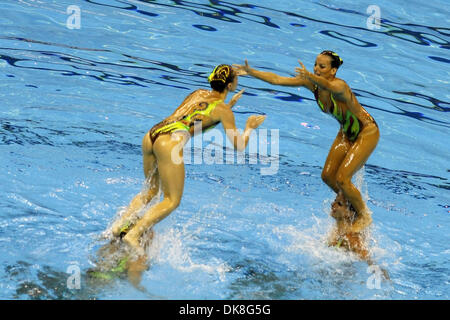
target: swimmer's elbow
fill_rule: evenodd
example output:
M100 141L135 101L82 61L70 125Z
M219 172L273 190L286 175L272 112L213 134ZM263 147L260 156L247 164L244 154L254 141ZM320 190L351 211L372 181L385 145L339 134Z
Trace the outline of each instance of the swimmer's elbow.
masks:
M248 138L247 138L244 136L239 136L234 142L234 149L239 152L244 152L247 146Z
M262 80L273 85L277 85L279 84L279 80L277 76L273 75L271 76L264 78L266 79L262 78L260 79Z
M287 79L282 77L277 76L272 78L271 78L269 82L270 83L274 85L281 85L281 86L285 85L289 85L290 84L288 80L287 82Z
M235 150L241 152L245 150L248 140L249 139L245 136L249 134L244 133L243 135L239 134L239 132L235 129L231 129L233 130L226 130L227 136L232 145L234 149Z
M274 81L272 84L283 86L297 87L301 87L306 85L307 83L307 81L298 77L276 77L278 78L272 80Z
M241 140L236 143L235 142L234 149L239 152L244 152L246 148L246 142Z

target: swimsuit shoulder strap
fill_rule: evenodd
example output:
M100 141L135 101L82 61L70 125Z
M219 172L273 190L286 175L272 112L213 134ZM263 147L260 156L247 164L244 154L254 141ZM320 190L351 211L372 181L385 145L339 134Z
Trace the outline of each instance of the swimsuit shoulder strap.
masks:
M323 112L325 112L325 109L323 104L320 100L319 97L319 92L318 87L316 84L314 87L314 93L315 99L317 103Z
M330 93L330 97L333 103L333 109L332 113L335 118L340 122L342 123L343 121L343 115L342 110L339 106L335 100L332 93L331 95Z
M341 108L339 108L339 106L333 96L333 94L330 94L330 97L332 101L333 105L333 109L331 113L338 121L342 123L343 121L343 116ZM317 103L323 112L326 112L325 108L322 102L320 101L319 96L319 90L317 85L315 85L314 88L314 95Z
M209 104L207 108L204 111L200 112L200 114L207 115L209 116L210 114L215 108L218 104L222 103L222 100L217 100Z

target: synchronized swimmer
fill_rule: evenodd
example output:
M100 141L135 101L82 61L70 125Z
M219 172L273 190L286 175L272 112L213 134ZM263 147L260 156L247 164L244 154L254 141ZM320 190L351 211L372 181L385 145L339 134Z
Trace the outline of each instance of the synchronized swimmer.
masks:
M252 115L247 120L245 129L242 135L236 127L235 120L232 108L242 95L243 90L234 95L229 103L224 103L228 93L236 90L238 83L238 76L232 66L223 64L217 66L208 78L212 90L199 89L188 95L174 113L150 129L144 136L142 142L143 164L144 174L150 186L144 195L140 193L134 197L124 214L112 226L112 235L123 237L124 242L136 250L140 255L144 254L140 241L142 234L167 216L178 207L182 197L185 178L185 169L183 161L183 147L189 139L196 133L199 121L203 131L221 123L235 149L242 151L246 148L251 132L263 123L265 116L259 115ZM140 219L136 214L158 194L161 185L164 195L164 199L147 210Z
M283 77L271 72L260 71L250 67L246 59L245 65L235 65L240 75L249 75L275 85L305 87L312 92L321 111L332 115L340 123L340 128L328 154L322 173L322 179L337 195L332 205L331 215L336 219L336 228L333 232L329 244L333 246L341 246L355 252L363 259L369 259L363 232L372 222L372 218L359 190L351 182L352 177L366 162L378 143L379 137L379 129L374 119L361 105L346 82L336 77L337 70L344 62L335 52L326 50L320 53L316 58L314 66L314 73L309 72L300 60L301 67L296 68L297 75L293 77Z

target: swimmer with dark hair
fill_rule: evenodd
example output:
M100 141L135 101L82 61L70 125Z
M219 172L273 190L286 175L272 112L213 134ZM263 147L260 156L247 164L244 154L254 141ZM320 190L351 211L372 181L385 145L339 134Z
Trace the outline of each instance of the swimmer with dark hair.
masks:
M283 77L271 72L260 71L250 67L246 59L244 65L234 65L240 75L249 75L272 84L286 86L305 87L312 92L321 111L334 117L340 123L340 129L331 147L322 172L322 180L338 195L332 205L331 215L336 219L336 228L333 232L333 237L330 241L330 245L338 245L348 248L358 254L361 258L366 259L368 254L363 245L364 239L362 232L373 222L370 213L359 191L354 185L351 180L353 176L365 163L376 147L379 139L379 129L374 119L361 105L350 88L345 81L336 77L336 73L344 61L334 51L323 51L316 58L314 66L314 73L309 72L300 60L300 67L296 67L296 77Z
M124 213L112 226L112 232L114 236L120 237L140 255L144 254L140 241L141 235L167 216L179 206L182 197L185 179L185 169L183 159L183 148L187 141L195 134L213 127L221 122L228 138L232 143L235 149L242 151L246 148L251 132L263 123L265 116L253 115L248 118L242 135L236 127L234 114L232 108L243 94L244 89L234 95L228 103L224 103L228 93L236 90L238 83L238 76L232 66L223 64L217 66L208 78L212 90L199 89L188 95L174 113L150 129L144 136L142 142L143 163L144 175L150 186L146 191L135 196ZM154 196L158 194L160 185L164 194L163 200L149 208L139 219L136 214L152 200Z

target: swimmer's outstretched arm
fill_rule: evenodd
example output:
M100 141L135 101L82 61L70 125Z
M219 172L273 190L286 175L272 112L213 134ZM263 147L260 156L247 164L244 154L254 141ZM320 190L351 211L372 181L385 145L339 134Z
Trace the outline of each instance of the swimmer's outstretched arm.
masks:
M298 87L302 86L306 86L310 85L310 81L306 79L299 76L293 77L283 77L271 72L261 71L250 67L247 60L245 60L245 65L238 65L236 64L232 66L238 71L238 75L249 75L264 81L275 85L290 86Z

